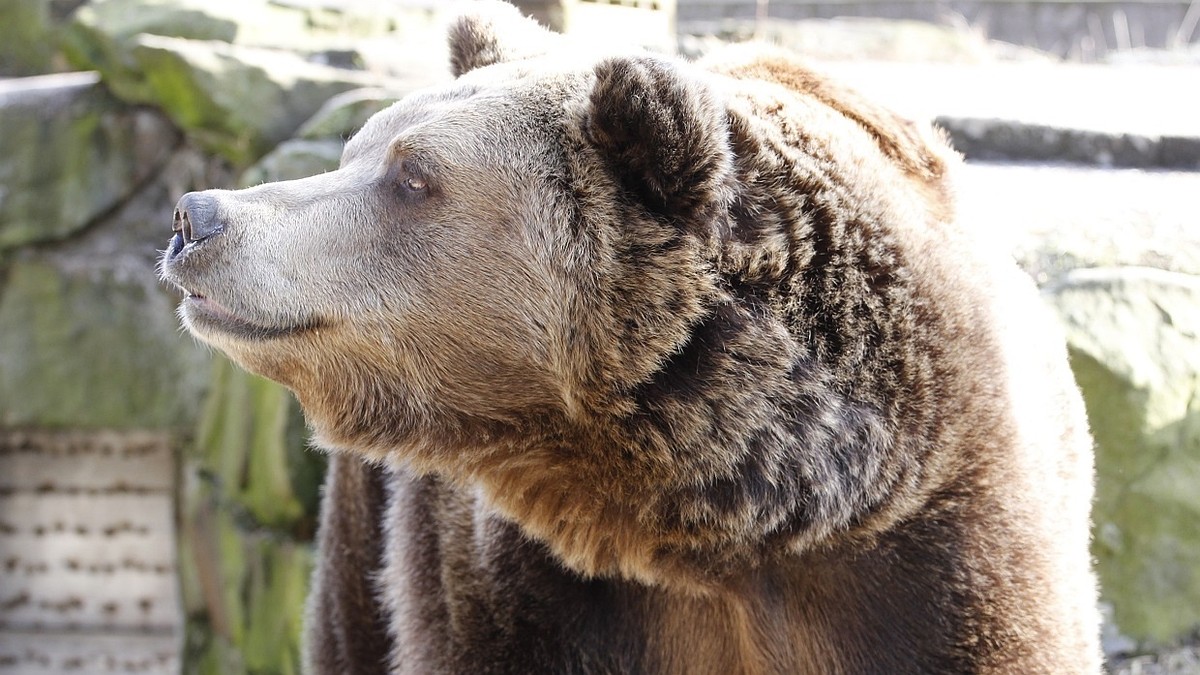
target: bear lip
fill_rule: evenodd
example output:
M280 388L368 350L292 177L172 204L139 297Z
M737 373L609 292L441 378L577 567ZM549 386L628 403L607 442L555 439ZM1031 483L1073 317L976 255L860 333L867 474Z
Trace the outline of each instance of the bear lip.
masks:
M317 322L308 321L287 325L264 325L245 319L222 305L201 294L184 289L185 295L182 305L182 309L193 329L199 332L217 332L249 340L263 340L293 335L317 327Z

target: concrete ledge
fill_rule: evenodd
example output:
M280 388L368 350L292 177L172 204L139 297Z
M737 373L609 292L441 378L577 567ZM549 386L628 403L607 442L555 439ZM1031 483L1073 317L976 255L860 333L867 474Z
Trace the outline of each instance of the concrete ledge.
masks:
M1102 167L1189 170L1200 170L1200 137L1156 136L1064 128L1012 120L950 117L939 116L934 122L949 134L954 146L969 159L983 161L1070 163Z
M917 20L935 23L968 26L987 38L1038 49L1062 57L1091 60L1139 47L1169 49L1200 42L1200 30L1196 29L1196 12L1187 0L946 0L935 2L916 0L802 0L768 3L768 16L775 19L793 20L862 17ZM750 0L692 0L679 5L678 24L682 30L689 31L724 20L746 20L755 17L757 4Z
M932 120L947 130L958 149L974 160L1070 163L1088 166L1200 170L1200 116L1196 115L1194 82L1200 82L1200 66L1112 65L1108 66L1040 63L942 64L868 62L819 64L828 73L915 120Z

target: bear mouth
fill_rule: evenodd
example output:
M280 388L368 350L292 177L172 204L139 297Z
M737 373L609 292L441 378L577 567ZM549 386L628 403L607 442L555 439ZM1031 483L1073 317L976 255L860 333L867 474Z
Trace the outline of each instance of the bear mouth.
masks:
M267 325L248 320L230 310L223 305L203 295L185 290L185 296L180 307L181 313L187 321L190 329L200 333L209 332L217 332L252 341L268 340L291 336L317 327L317 322L311 321L282 325Z

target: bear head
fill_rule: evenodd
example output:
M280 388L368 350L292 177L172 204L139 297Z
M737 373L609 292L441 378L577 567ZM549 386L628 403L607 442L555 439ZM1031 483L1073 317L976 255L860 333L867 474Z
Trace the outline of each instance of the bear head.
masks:
M588 574L618 573L648 581L715 578L785 551L801 550L839 530L879 531L907 514L940 475L923 467L924 436L938 412L930 398L955 376L932 363L949 324L930 310L908 262L942 246L942 205L945 146L782 56L694 64L641 52L589 51L567 46L507 5L496 4L451 26L452 83L411 94L373 117L345 146L340 169L322 175L237 190L185 194L175 211L175 235L160 264L161 276L186 294L179 311L187 328L250 370L287 385L299 398L318 444L479 489L489 505L549 546L570 568Z
M574 420L621 410L625 392L641 382L687 339L688 326L712 301L713 217L727 202L731 155L724 109L697 69L646 53L580 54L506 4L458 20L449 30L453 82L415 93L374 116L347 144L338 171L236 191L212 190L185 195L175 212L175 237L161 260L161 276L186 294L179 311L186 328L248 369L285 384L298 395L321 444L379 455L399 449L448 448L528 432L529 420Z

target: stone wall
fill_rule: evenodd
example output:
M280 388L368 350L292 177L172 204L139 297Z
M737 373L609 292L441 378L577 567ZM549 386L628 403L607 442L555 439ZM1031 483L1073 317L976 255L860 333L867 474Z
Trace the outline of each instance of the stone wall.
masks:
M1101 583L1102 599L1110 616L1104 643L1110 654L1151 652L1183 642L1193 642L1200 623L1200 413L1200 232L1191 195L1200 189L1200 173L1054 166L982 166L971 167L960 187L963 217L996 238L996 245L1013 251L1019 263L1042 287L1043 297L1057 311L1066 329L1071 364L1083 393L1096 444L1096 490L1092 549ZM1199 648L1195 668L1179 673L1200 673Z
M90 672L116 671L169 672L178 669L178 655L174 637L179 609L173 515L174 463L172 440L166 433L141 431L5 431L0 431L0 578L4 581L0 595L0 672L27 672L47 665L46 671L74 664ZM125 638L118 644L102 644L91 637L98 632ZM48 633L62 639L36 640L31 636Z
M37 30L0 32L4 76L69 71L0 80L0 336L0 673L298 673L301 614L312 564L311 546L324 457L308 448L302 417L292 397L281 387L242 371L182 333L173 310L178 298L158 283L153 268L169 237L173 204L186 191L305 176L336 167L343 141L371 114L415 86L446 76L439 48L404 35L429 26L426 12L360 15L340 10L261 3L96 1L57 22L44 1L30 0L17 7Z

